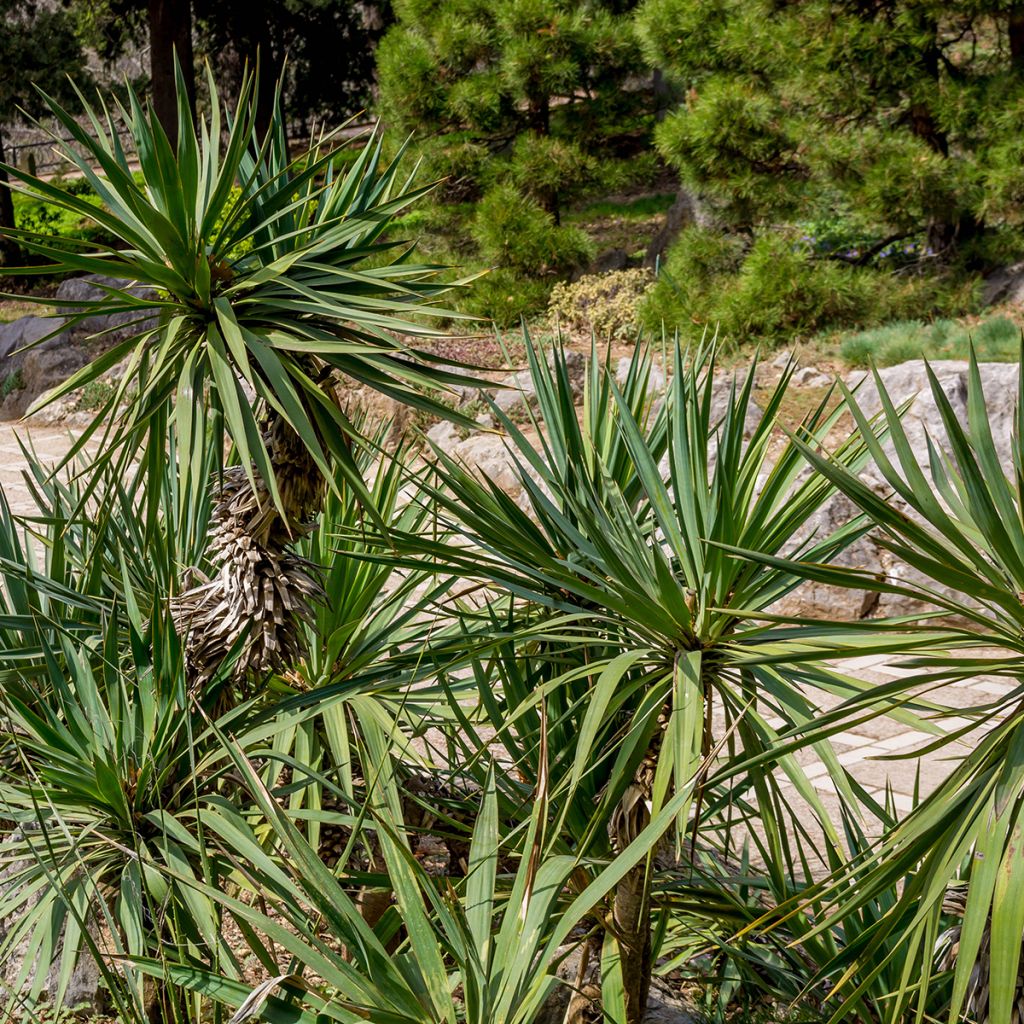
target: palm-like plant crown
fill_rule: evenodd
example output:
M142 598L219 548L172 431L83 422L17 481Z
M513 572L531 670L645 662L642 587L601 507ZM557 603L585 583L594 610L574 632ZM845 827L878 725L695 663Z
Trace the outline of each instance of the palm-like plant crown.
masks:
M81 100L93 134L53 100L48 106L72 141L54 141L102 200L102 208L26 172L8 167L15 188L98 223L113 239L102 251L87 251L70 239L22 233L24 247L52 262L25 272L85 271L106 277L102 302L59 301L70 328L99 313L136 313L136 331L45 397L51 401L126 363L121 381L71 455L106 423L100 465L117 459L122 466L142 451L151 471L166 460L168 426L173 420L180 442L180 492L205 483L191 478L206 437L208 409L235 446L238 463L223 473L220 499L212 518L214 580L202 579L176 603L178 626L193 633L188 649L195 677L206 680L231 651L240 651L237 671L279 669L294 657L314 578L288 546L305 531L319 506L325 481L336 482L332 461L360 497L367 493L347 443L356 431L337 393L343 379L450 418L460 417L429 392L466 379L441 368L398 336L430 336L439 332L414 321L446 289L437 267L412 264L406 244L384 238L396 215L425 191L399 176L399 159L385 165L379 137L373 132L346 174L335 174L336 155L320 142L291 159L280 115L265 138L257 136L251 78L245 81L234 113L224 108L211 79L209 116L194 124L179 74L178 143L173 148L162 126L131 89L117 113L128 129L134 152L124 149L111 110Z

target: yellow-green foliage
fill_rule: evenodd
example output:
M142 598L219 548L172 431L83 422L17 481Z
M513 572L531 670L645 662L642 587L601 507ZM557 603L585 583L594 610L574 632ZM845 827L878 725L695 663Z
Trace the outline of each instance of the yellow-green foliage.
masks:
M639 329L638 308L640 301L653 282L653 275L647 269L630 269L584 276L573 283L558 283L552 291L549 307L549 314L568 327L590 331L601 339L635 337Z

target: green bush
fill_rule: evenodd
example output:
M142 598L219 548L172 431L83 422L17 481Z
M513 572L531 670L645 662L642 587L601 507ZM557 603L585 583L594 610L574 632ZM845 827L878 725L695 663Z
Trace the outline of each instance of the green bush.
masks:
M714 327L733 344L754 341L777 342L809 337L825 330L875 324L917 313L965 312L973 306L976 279L944 276L902 275L816 256L807 244L793 238L790 232L763 233L753 239L694 226L684 231L669 254L658 281L641 305L641 322L654 331Z
M862 268L852 268L833 261L814 259L806 249L796 247L784 236L765 235L757 239L746 257L733 287L721 298L721 317L735 336L773 339L814 332L832 324L874 319L874 305L879 285L878 275Z
M0 399L6 398L15 391L20 390L25 386L23 371L19 368L12 371L8 372L0 383Z
M111 240L109 233L85 216L54 205L36 197L15 192L13 199L17 229L41 235L58 235L62 237L84 240L97 244L108 244ZM69 195L80 199L92 206L101 207L100 199L84 179L72 179L68 180L54 179L50 183L58 186Z
M501 185L488 192L480 203L472 224L472 233L483 259L492 265L535 277L565 274L589 261L594 255L593 244L579 228L557 225L551 215L534 200L524 196L510 185Z

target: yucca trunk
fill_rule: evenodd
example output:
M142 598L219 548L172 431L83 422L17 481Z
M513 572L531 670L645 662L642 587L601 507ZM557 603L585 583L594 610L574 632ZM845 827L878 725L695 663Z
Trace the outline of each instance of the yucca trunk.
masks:
M641 1024L646 1011L653 970L650 893L650 856L625 875L614 890L610 925L619 949L627 1024ZM611 836L617 853L625 850L639 835L650 821L649 810L657 764L671 712L671 704L667 702L660 713L655 731L632 782L624 793L610 823Z
M644 1018L653 974L651 903L651 869L656 850L652 850L647 858L625 875L614 891L610 924L619 949L627 1024L641 1024ZM659 715L655 730L631 783L627 788L611 821L611 832L615 849L620 852L633 842L650 822L650 808L658 763L673 710L672 701L666 701ZM699 818L712 743L711 728L712 697L711 674L706 672L702 678L703 705L701 712L704 722L701 738L701 764L694 783L694 815Z
M991 940L991 919L985 925L976 960L972 968L967 987L964 1010L969 1019L979 1024L990 1024L990 974L992 953ZM957 925L943 936L946 947L938 963L941 970L955 971L959 954L961 926ZM969 886L961 884L947 889L942 908L944 913L964 918ZM1024 958L1018 970L1012 1003L1011 1024L1024 1024Z
M652 976L653 960L652 956L649 857L623 877L614 890L611 926L618 945L624 994L625 1017L628 1024L640 1024L645 1014ZM649 821L648 804L650 794L648 785L634 784L628 788L618 809L613 824L616 846L621 851L634 841Z
M321 473L299 437L278 415L271 413L262 434L276 480L284 515L275 506L266 482L257 475L255 490L241 466L232 466L223 473L219 498L211 516L209 556L216 572L175 598L172 607L175 624L185 639L185 654L191 686L199 687L211 680L231 653L239 650L232 671L234 679L292 669L303 653L302 623L311 613L309 601L321 590L313 566L294 552L293 544L310 530L322 502L324 483Z

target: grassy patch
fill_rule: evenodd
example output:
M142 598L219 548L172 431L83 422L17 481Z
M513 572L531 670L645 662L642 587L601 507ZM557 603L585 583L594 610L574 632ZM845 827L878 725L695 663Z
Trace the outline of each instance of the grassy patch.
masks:
M676 193L657 193L620 201L612 199L597 201L586 205L568 215L567 219L583 223L609 217L628 219L646 219L664 214L672 205L676 198Z
M25 387L24 378L20 368L6 374L0 384L0 399L4 399L13 392L21 389Z
M30 302L16 300L0 301L0 323L8 323L29 316L45 316L50 315L55 311L53 307L45 306Z
M75 411L96 411L104 407L113 396L116 389L115 385L102 379L98 379L87 383L81 390Z
M938 319L932 322L905 320L870 329L844 334L837 339L842 360L851 367L888 366L915 359L966 359L972 341L981 361L1014 361L1020 357L1021 325L1005 315L995 315L983 320Z

